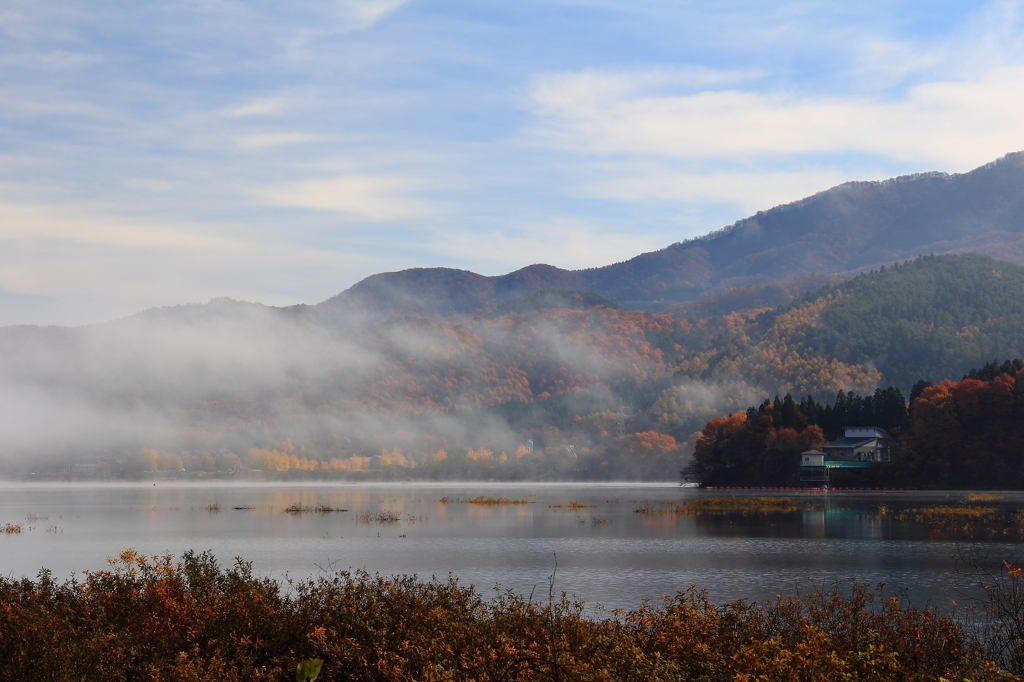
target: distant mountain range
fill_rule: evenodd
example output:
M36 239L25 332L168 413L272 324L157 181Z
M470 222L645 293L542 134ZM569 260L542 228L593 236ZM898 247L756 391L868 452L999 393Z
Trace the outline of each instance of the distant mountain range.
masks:
M54 470L85 454L172 462L240 455L270 473L289 469L363 471L374 456L424 476L515 479L602 478L675 478L695 433L709 418L740 410L778 392L822 397L894 384L906 391L919 379L955 378L986 362L1024 356L1024 268L1012 263L1024 263L1024 157L1022 152L962 175L925 174L876 183L850 183L736 223L722 231L607 267L573 272L538 264L497 278L451 269L416 269L376 275L317 305L279 308L227 300L150 310L115 322L78 327L0 327L0 470L20 471L29 458Z
M678 243L613 265L573 272L538 263L502 276L488 277L462 270L442 268L419 268L370 276L344 292L316 305L291 307L291 313L333 327L361 326L398 314L417 314L433 318L488 313L504 302L542 289L575 290L597 293L625 307L655 312L694 310L680 305L708 295L739 287L756 286L748 292L755 300L775 305L820 285L822 275L838 279L925 254L980 253L1024 266L1024 152L1016 152L964 174L924 173L877 182L849 182L793 203L763 211L703 237ZM736 290L726 307L741 309L745 306L743 290ZM772 289L758 286L789 279L784 287Z

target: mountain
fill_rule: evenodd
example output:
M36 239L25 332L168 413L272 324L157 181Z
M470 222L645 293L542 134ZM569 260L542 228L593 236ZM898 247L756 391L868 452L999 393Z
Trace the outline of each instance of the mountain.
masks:
M935 382L963 376L968 370L996 358L1024 358L1024 268L978 254L930 256L853 278L836 286L827 286L797 301L737 322L702 351L682 361L682 369L703 382L722 377L744 376L751 384L795 395L816 394L819 398L833 396L840 390L870 391L876 385L900 387L906 393L919 378Z
M441 268L408 270L371 276L344 292L317 305L294 307L293 313L330 326L349 327L378 321L394 314L420 314L433 318L488 313L501 303L538 290L550 289L592 291L623 306L657 312L727 289L816 275L849 275L922 255L973 252L1024 265L1024 152L1016 152L965 174L924 173L875 182L849 182L793 203L763 211L713 233L604 267L569 272L549 265L533 265L503 276L487 277L466 271Z
M299 470L362 472L377 458L399 467L373 466L382 475L510 479L672 479L683 464L695 432L714 416L740 411L778 392L829 398L840 391L868 392L894 382L906 389L918 379L956 378L994 358L1024 357L1024 268L981 255L929 256L832 284L776 308L719 314L709 309L683 316L624 309L595 294L569 290L536 292L505 302L489 314L437 321L411 311L349 331L315 324L291 311L221 299L206 305L157 309L111 323L75 328L0 328L0 469L18 470L17 461L46 461L56 470L83 456L116 456L141 468L196 468L204 462L236 462L268 472ZM750 291L789 297L792 290L780 285ZM731 310L733 300L722 293L716 305Z
M777 392L828 398L840 391L871 392L875 387L956 378L990 360L1024 356L1024 267L1018 267L1024 235L1024 154L1014 154L964 175L925 174L876 183L848 183L791 205L758 214L716 233L602 268L570 272L539 264L497 278L449 269L419 269L376 275L317 305L280 308L220 299L207 304L155 309L114 322L75 328L7 327L0 331L0 469L49 457L54 470L85 455L133 458L164 470L202 461L243 462L272 473L289 469L363 471L375 457L421 476L504 478L674 478L696 431L713 416L742 410ZM964 252L992 251L1005 260Z
M825 275L811 274L780 281L735 287L707 295L695 300L670 307L665 312L670 314L692 318L705 318L728 315L732 313L774 308L799 298L807 292L816 290L827 284L837 284L847 279L837 274Z

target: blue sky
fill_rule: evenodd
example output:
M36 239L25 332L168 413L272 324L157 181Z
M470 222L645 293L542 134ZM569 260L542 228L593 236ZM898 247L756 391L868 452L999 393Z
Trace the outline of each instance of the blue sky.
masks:
M933 170L962 172L1024 147L1024 12L1018 2L587 2L441 2L386 0L295 2L75 2L6 0L0 11L0 324L79 324L101 321L151 307L230 297L277 305L324 300L372 273L421 266L457 267L494 275L541 261L569 269L604 265L719 228L759 210L800 198L842 182Z

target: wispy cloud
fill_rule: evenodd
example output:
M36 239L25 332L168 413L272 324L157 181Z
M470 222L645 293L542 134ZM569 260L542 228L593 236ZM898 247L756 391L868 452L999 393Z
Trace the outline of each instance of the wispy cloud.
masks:
M268 133L262 134L245 135L238 138L238 144L241 149L257 149L276 146L314 142L321 138L317 136L304 133Z
M97 55L60 49L42 51L11 54L0 56L0 67L5 66L40 68L51 70L60 70L79 69L85 67L90 67L102 63L102 57Z
M306 247L234 226L126 217L107 206L67 204L59 207L0 202L0 315L10 322L83 324L125 315L153 306L205 301L218 295L279 305L322 300L341 288L335 272L366 267L367 257Z
M191 229L178 229L141 222L129 222L122 218L117 218L109 214L100 219L96 217L99 207L84 205L67 205L57 208L27 204L0 203L0 240L66 240L84 243L146 248L238 250L242 244L230 240L202 234L195 231L196 226L192 224ZM86 218L75 217L76 214L90 216Z
M415 197L415 193L423 184L407 178L378 175L344 175L335 177L305 180L262 189L259 193L259 200L269 205L337 212L348 215L357 220L386 221L430 216L436 210L426 201Z
M580 1L472 6L383 0L334 0L328 3L142 2L126 13L115 4L43 3L15 0L0 5L0 200L4 209L2 272L52 273L51 283L20 274L15 292L23 302L39 296L65 300L65 310L84 310L79 298L121 300L99 317L125 310L118 291L139 291L137 273L118 259L136 259L167 283L133 299L143 307L168 302L176 287L186 301L240 293L276 301L330 296L375 271L434 264L498 272L546 261L566 268L599 265L721 227L759 209L801 197L845 180L875 179L922 170L962 171L1024 146L1024 124L1018 115L1024 60L1021 2L1000 0L982 5L903 3L899 7L753 2L709 3ZM323 268L319 286L303 263L311 252L346 268ZM26 319L0 311L0 324Z
M220 111L222 115L232 118L243 118L259 116L267 116L276 115L284 112L291 102L288 98L282 97L276 97L272 98L262 98L254 100L235 106L229 107Z
M969 82L946 81L913 86L906 95L890 101L872 97L819 97L812 95L736 90L709 90L681 96L651 96L622 87L611 88L591 74L550 76L537 85L533 95L542 123L533 133L549 142L576 153L637 155L695 160L716 159L746 162L759 159L810 154L867 153L902 160L925 160L967 169L1024 146L1024 120L1018 115L1024 66L994 69ZM637 79L642 82L648 76L642 72Z
M354 20L356 26L360 28L367 28L373 25L406 3L409 0L341 0L338 4L342 11Z

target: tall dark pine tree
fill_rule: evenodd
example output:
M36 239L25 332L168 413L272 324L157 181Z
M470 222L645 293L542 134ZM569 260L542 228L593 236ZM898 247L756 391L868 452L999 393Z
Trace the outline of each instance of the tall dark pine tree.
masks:
M795 428L801 426L796 404L791 394L787 393L784 398L781 405L781 417L782 427Z
M890 431L898 427L904 423L908 416L906 402L899 388L894 386L884 389L876 389L873 397L874 425Z

